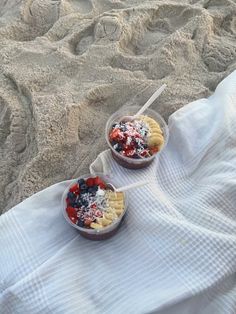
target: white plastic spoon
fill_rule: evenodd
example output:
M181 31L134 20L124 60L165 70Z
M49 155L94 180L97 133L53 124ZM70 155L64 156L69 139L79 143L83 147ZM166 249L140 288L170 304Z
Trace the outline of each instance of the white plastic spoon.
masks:
M132 121L138 117L140 115L156 100L161 94L167 86L166 84L163 84L148 100L140 109L135 115L131 116L126 116L121 118L120 121Z
M154 101L158 98L167 86L168 85L164 84L148 99L148 100L141 108L133 117L133 119L137 118L137 116L141 115Z
M107 183L113 188L115 192L123 192L128 190L134 188L140 187L149 183L150 182L146 180L146 182L144 179L143 181L139 181L129 185L118 188L115 188L111 183Z

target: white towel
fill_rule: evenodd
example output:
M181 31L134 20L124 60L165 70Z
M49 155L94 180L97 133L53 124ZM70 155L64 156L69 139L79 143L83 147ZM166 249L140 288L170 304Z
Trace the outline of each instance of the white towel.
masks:
M103 169L113 175L118 187L147 177L151 180L149 185L129 192L129 203L128 214L119 232L112 238L106 241L94 242L83 238L63 218L60 207L61 195L71 181L63 182L52 186L30 197L0 217L0 310L2 314L31 313L94 313L135 314L139 313L184 314L211 314L236 313L236 71L220 83L212 97L193 102L173 114L169 119L170 137L167 147L149 168L141 170L127 170L117 165L112 159L109 151L102 152L91 166L91 171Z

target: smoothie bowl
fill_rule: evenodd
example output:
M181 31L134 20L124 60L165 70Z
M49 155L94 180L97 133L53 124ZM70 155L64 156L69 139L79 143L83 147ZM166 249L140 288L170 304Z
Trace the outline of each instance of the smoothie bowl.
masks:
M156 112L150 109L147 109L144 114L138 116L133 119L133 117L138 111L141 108L137 106L133 106L128 108L122 109L114 113L107 122L105 132L106 140L111 150L113 158L123 167L131 169L137 169L144 168L150 165L154 158L159 155L166 145L168 140L169 134L168 127L163 118Z
M77 229L82 236L91 240L103 240L111 237L116 233L125 215L127 208L127 196L125 192L116 192L115 188L110 179L108 180L104 174L98 174L94 175L88 174L80 177L72 182L63 193L62 202L62 208L63 214L67 222L72 226Z

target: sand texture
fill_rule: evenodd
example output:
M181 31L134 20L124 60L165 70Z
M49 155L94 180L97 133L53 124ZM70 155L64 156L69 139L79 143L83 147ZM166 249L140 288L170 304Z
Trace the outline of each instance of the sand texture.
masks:
M0 0L0 213L5 211L32 194L54 183L88 172L88 166L101 150L107 148L104 137L104 126L109 115L125 104L143 104L154 91L164 83L168 83L168 88L152 107L167 119L171 113L191 101L210 95L221 80L236 68L236 0L192 0L186 1L116 0Z

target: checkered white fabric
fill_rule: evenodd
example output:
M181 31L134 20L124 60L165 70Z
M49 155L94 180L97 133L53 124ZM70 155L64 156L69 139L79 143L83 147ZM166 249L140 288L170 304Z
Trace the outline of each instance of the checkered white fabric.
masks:
M144 313L177 314L236 314L236 71L220 83L211 98L195 101L176 112L169 118L170 138L167 147L149 168L141 170L127 170L116 164L112 159L109 151L102 152L91 166L91 171L103 171L112 176L118 186L148 178L150 182L146 187L130 190L128 214L119 232L111 239L99 242L93 242L82 238L63 218L60 207L61 195L70 181L63 182L50 187L32 196L0 217L0 314L29 313L84 313L131 314Z

